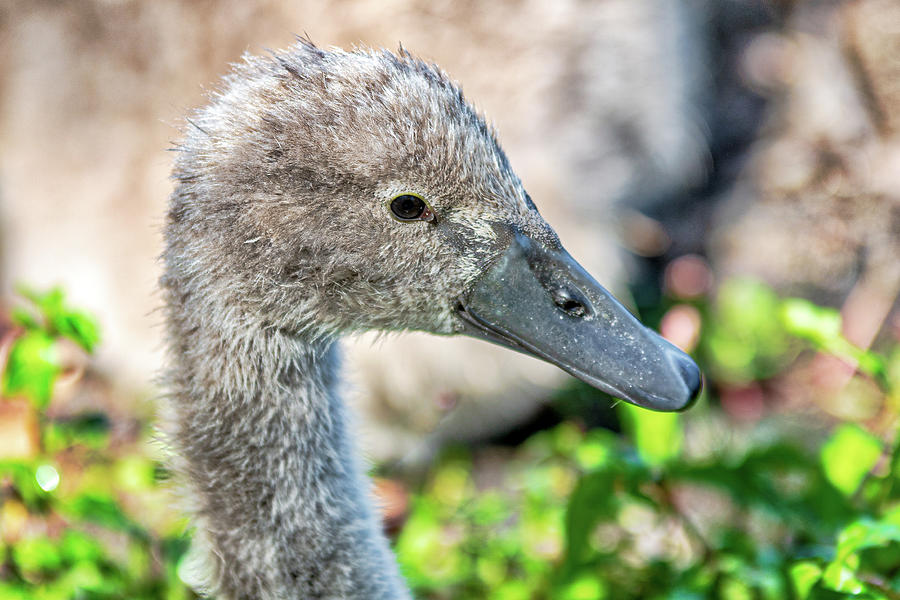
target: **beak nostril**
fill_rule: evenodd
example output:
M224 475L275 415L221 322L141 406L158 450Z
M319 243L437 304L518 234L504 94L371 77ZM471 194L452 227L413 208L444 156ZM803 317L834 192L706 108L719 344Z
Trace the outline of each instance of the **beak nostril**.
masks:
M574 300L566 300L561 306L562 309L571 314L578 316L583 316L584 312L584 306L578 302Z
M584 303L574 296L569 290L561 289L557 289L551 293L554 302L558 307L571 316L576 317L583 317L587 315L588 311Z

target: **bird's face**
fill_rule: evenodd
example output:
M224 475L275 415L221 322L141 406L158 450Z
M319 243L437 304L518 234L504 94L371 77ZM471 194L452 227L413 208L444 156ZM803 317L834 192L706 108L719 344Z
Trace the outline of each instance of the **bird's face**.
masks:
M224 277L243 277L240 293L247 307L287 332L337 333L370 329L412 329L475 336L547 360L594 386L636 404L660 410L680 410L691 404L700 387L700 373L690 358L638 322L564 250L555 233L537 211L489 129L442 72L406 55L324 52L305 44L272 59L251 61L211 107L197 115L197 130L186 141L195 166L198 156L217 156L216 172L184 173L182 188L187 191L203 182L221 189L204 211L218 222L212 247ZM190 198L214 198L216 194L182 194Z

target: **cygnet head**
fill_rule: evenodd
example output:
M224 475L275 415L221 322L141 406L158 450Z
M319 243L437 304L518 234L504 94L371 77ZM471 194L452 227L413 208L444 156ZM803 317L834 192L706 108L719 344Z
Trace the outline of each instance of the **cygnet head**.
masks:
M293 337L319 339L360 330L422 330L440 334L462 333L483 338L547 360L600 389L639 405L660 410L680 410L691 404L700 387L700 372L688 356L643 326L576 263L538 212L488 126L444 72L404 52L322 50L302 40L288 50L263 58L246 57L208 106L194 115L175 168L178 186L168 221L167 277L178 279L178 293L192 295L193 320L220 320L237 332L273 328Z

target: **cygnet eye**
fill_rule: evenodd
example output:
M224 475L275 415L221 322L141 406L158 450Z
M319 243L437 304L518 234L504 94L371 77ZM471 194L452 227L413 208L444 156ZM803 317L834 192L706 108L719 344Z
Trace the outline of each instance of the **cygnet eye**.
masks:
M434 213L424 200L418 196L411 194L405 194L394 197L390 203L390 209L393 215L397 220L405 222L414 221L425 221L429 222L434 220Z

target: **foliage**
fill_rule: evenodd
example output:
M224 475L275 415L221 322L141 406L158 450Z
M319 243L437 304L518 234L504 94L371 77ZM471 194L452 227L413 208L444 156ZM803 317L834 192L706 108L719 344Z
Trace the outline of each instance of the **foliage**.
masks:
M782 372L805 348L826 351L856 363L860 372L883 387L883 423L891 424L884 439L857 423L838 423L817 443L814 428L797 435L775 419L746 434L750 443L688 444L689 440L713 439L730 425L710 401L682 415L654 413L623 404L617 408L628 439L603 430L585 430L569 422L534 436L515 451L501 480L477 487L471 474L485 458L456 449L445 456L414 501L412 513L396 544L402 566L421 597L501 600L634 598L821 599L846 597L900 599L900 495L894 484L900 472L895 436L900 351L887 356L855 347L841 335L840 314L800 299L781 300L761 283L735 280L723 285L716 305L699 307L706 316L701 352L705 370L716 378L706 386L714 394L717 382L739 385L771 378Z
M11 315L13 322L25 329L11 349L2 381L2 392L5 397L20 395L26 396L40 408L45 408L51 397L53 384L60 371L57 342L60 338L68 338L90 353L99 341L99 330L93 319L81 312L73 310L65 305L63 292L57 288L44 294L22 287L19 292L32 303L31 310L24 308L14 309Z
M119 598L184 600L195 597L178 579L176 565L187 543L182 533L183 524L164 516L150 527L147 508L159 502L158 473L163 472L138 443L115 448L111 441L109 419L101 414L54 418L48 415L55 382L62 372L59 345L65 338L90 353L99 342L99 328L90 316L69 308L60 289L43 294L22 290L30 305L12 312L13 323L19 328L10 348L3 375L3 403L22 405L37 418L36 444L26 455L0 459L0 599L58 600Z
M575 407L585 399L608 406L610 399L580 384L561 392L556 405L569 407L569 417L556 427L535 433L516 447L447 448L411 497L409 515L394 544L404 573L420 599L555 600L741 598L816 600L847 597L887 600L900 598L900 460L896 434L900 387L900 346L881 353L855 347L842 336L840 314L800 299L782 299L761 283L736 280L722 284L716 303L694 302L704 321L697 355L708 378L702 402L684 414L659 414L620 404L615 408L622 432L586 426ZM13 312L19 332L7 355L0 406L24 402L36 417L39 445L31 455L0 461L0 598L194 598L178 577L178 565L187 545L182 522L172 519L159 482L165 471L138 438L114 441L109 416L99 413L67 415L54 410L56 382L62 372L61 339L91 351L100 340L94 320L67 307L61 291L26 294L32 309ZM729 417L724 400L727 390L775 385L785 373L817 352L839 356L857 369L856 378L880 391L877 418L853 422L823 416L791 424L790 411L744 424Z

